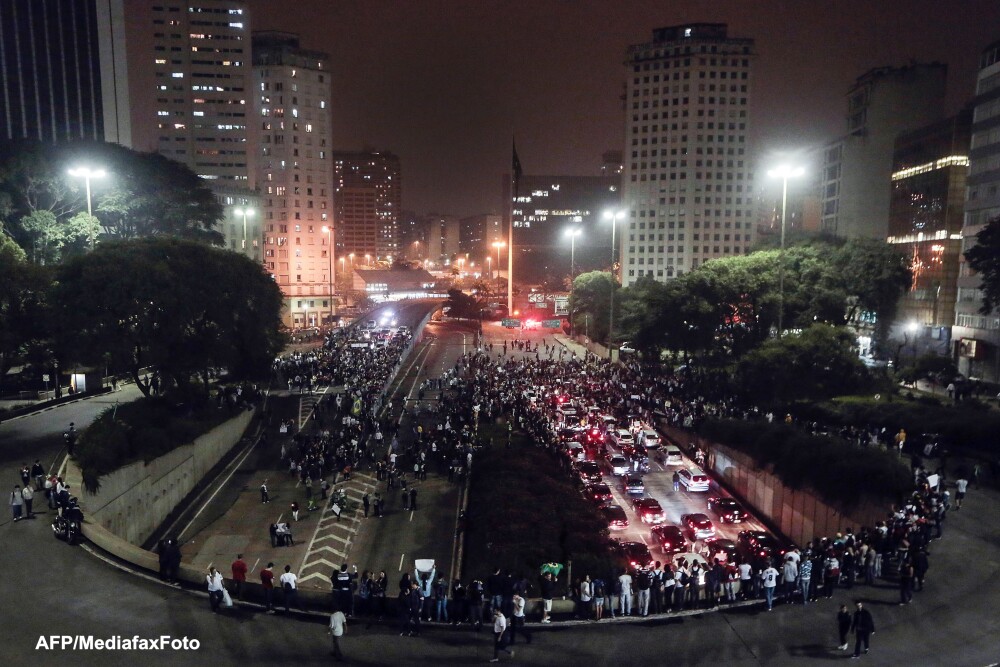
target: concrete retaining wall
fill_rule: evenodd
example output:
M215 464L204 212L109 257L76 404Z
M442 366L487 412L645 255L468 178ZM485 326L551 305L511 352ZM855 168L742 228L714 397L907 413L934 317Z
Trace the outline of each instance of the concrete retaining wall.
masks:
M88 522L97 524L129 543L137 545L142 544L204 477L240 439L254 415L254 411L245 411L196 439L194 443L182 446L148 463L140 461L128 465L101 478L101 488L95 495L84 490L80 471L72 461L68 462L65 479L77 493Z
M696 434L661 423L661 430L686 451L691 452L697 446L707 453L706 466L727 489L743 503L771 521L774 527L797 544L804 544L815 537L831 537L849 527L857 529L861 526L871 526L886 517L888 509L883 505L862 499L853 510L844 511L827 503L810 490L797 490L786 487L777 476L768 470L760 469L748 455L725 446L705 440Z

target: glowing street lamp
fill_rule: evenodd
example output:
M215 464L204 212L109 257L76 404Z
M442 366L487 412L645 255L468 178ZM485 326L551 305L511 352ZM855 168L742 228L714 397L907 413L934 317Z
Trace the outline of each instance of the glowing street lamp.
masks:
M612 228L611 247L611 270L612 280L610 297L609 302L609 321L608 344L609 360L612 354L612 349L614 314L614 304L616 273L615 268L616 253L615 248L615 234L618 221L626 218L626 210L608 210L603 213L603 219L611 221Z
M798 178L805 174L804 168L783 165L768 171L769 178L782 178L782 206L780 240L779 269L779 305L777 337L781 338L783 329L784 301L784 266L787 196L787 186L789 178Z
M567 229L565 233L571 240L571 279L575 274L575 243L576 237L582 234L582 230L578 228L573 228L571 229Z
M72 168L67 171L69 175L76 178L83 178L85 181L87 208L88 217L92 217L92 208L91 179L98 179L106 177L106 172L102 169L93 169L81 166L82 167ZM92 230L90 241L90 246L93 250L95 243L95 236Z
M497 254L497 280L499 285L500 273L500 253L502 248L506 246L506 242L502 241L496 241L491 244L496 250Z
M247 219L255 214L255 209L248 207L244 208L238 207L232 211L238 216L242 216L243 232L242 247L245 252L247 246Z

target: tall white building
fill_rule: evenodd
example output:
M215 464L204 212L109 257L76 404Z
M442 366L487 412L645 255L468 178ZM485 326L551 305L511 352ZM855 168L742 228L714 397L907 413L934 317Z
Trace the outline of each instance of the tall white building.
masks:
M336 261L333 252L336 240L333 213L333 170L329 145L332 119L330 106L331 84L328 54L301 48L298 35L279 32L258 32L253 34L254 117L259 129L259 154L257 158L257 180L260 190L264 239L264 262L286 298L286 324L293 328L318 326L332 320L335 310L334 296Z
M690 24L654 30L651 42L630 46L627 53L626 118L622 187L623 205L627 211L621 249L622 285L628 286L644 275L661 281L681 275L710 259L748 253L755 234L752 161L748 140L750 123L749 108L754 40L728 37L726 24Z
M982 52L975 99L964 218L962 232L962 252L974 247L977 241L976 236L990 221L1000 217L1000 118L1000 40L990 45ZM960 259L955 321L951 336L956 343L959 371L969 377L977 377L993 382L1000 380L1000 310L994 309L989 315L979 312L982 302L981 280L968 266L963 254Z

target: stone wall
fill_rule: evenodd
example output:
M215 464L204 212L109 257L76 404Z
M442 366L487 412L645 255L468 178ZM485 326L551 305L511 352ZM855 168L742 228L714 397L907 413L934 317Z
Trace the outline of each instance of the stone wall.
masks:
M705 440L692 432L666 425L661 422L661 431L689 453L696 445L706 452L706 469L738 499L758 514L768 519L773 527L797 544L804 544L815 537L832 536L850 527L856 531L861 526L874 526L875 522L886 518L889 507L863 499L852 510L843 510L829 504L809 489L796 490L786 487L778 477L768 470L759 468L750 456L726 446Z
M88 522L96 523L129 543L141 545L222 458L239 441L254 415L254 411L245 411L199 437L192 444L184 445L148 463L140 461L125 466L101 478L101 487L95 495L85 491L79 470L71 460L67 465L65 480L75 489Z

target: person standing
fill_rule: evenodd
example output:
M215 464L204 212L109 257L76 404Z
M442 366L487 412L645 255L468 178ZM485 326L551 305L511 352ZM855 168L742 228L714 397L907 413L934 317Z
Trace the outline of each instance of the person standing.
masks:
M25 518L30 519L34 518L32 507L34 493L30 482L22 488L21 493L24 503Z
M899 580L900 600L899 605L907 605L912 600L914 576L915 572L912 559L908 556L903 559L899 569Z
M495 608L493 613L494 627L494 656L490 663L499 662L499 653L501 650L507 653L514 658L514 651L504 646L504 636L507 630L507 622L502 612L499 608Z
M526 599L516 592L512 599L512 614L509 645L513 646L515 642L518 630L520 630L526 642L531 644L531 635L525 628L525 615Z
M297 501L293 501L290 506L291 511L293 519L295 522L299 521L299 513L300 509L299 505Z
M786 557L782 570L782 595L784 600L789 603L793 603L794 592L796 591L796 583L799 576L799 568L791 555Z
M861 600L857 600L856 606L851 625L851 629L855 632L856 640L854 653L852 658L860 658L862 643L866 655L869 651L869 643L870 635L874 634L875 630L873 618L869 611L863 608L863 604Z
M956 511L961 509L962 503L967 491L968 485L969 483L964 474L956 481L956 500L955 507Z
M551 623L550 615L552 607L552 600L554 595L555 583L551 572L546 572L540 584L541 594L543 602L543 616L541 620L542 623Z
M772 611L774 594L779 574L777 570L768 562L768 567L761 572L761 581L764 589L767 606L768 611Z
M284 605L286 614L290 612L290 604L294 603L298 609L302 609L297 596L297 576L291 572L290 564L284 567L284 573L280 576L279 581L283 590Z
M838 650L847 650L848 646L848 634L851 627L852 617L846 604L840 606L840 609L837 615L838 634L839 638Z
M14 522L21 521L24 501L19 485L15 485L10 497L10 504L12 511Z
M591 618L591 605L593 597L592 592L592 584L589 575L586 575L580 585L580 616L585 619Z
M417 490L415 487L411 487L409 494L409 501L410 509L414 512L417 508Z
M45 473L43 468L38 459L36 459L31 469L31 473L35 486L35 491L41 491L44 489Z
M632 600L633 578L624 568L618 578L621 587L620 596L620 613L624 616L630 616L632 612Z
M207 587L211 609L213 613L218 613L218 609L223 600L223 578L220 572L218 572L214 566L211 566L206 577Z
M344 658L340 645L340 639L344 634L346 623L346 618L343 612L336 608L330 617L328 632L331 638L331 655L338 661L342 661Z
M637 597L637 615L644 617L649 615L650 591L652 584L652 578L649 570L640 570L637 574L636 588L638 592Z
M802 560L799 571L799 586L802 599L804 605L808 604L812 573L813 564L808 555Z
M260 488L261 503L265 504L270 502L270 499L267 484L266 478L261 485Z
M369 514L370 504L370 497L367 491L363 496L362 500L364 513L364 517L368 518Z
M238 554L236 560L231 564L232 576L236 597L241 600L242 596L243 587L246 581L246 577L248 568L246 563L243 559L243 554Z
M268 562L266 568L262 569L259 575L264 595L264 599L266 607L266 613L271 614L275 613L273 605L273 591L274 587L273 582L274 578L273 569L273 562Z

